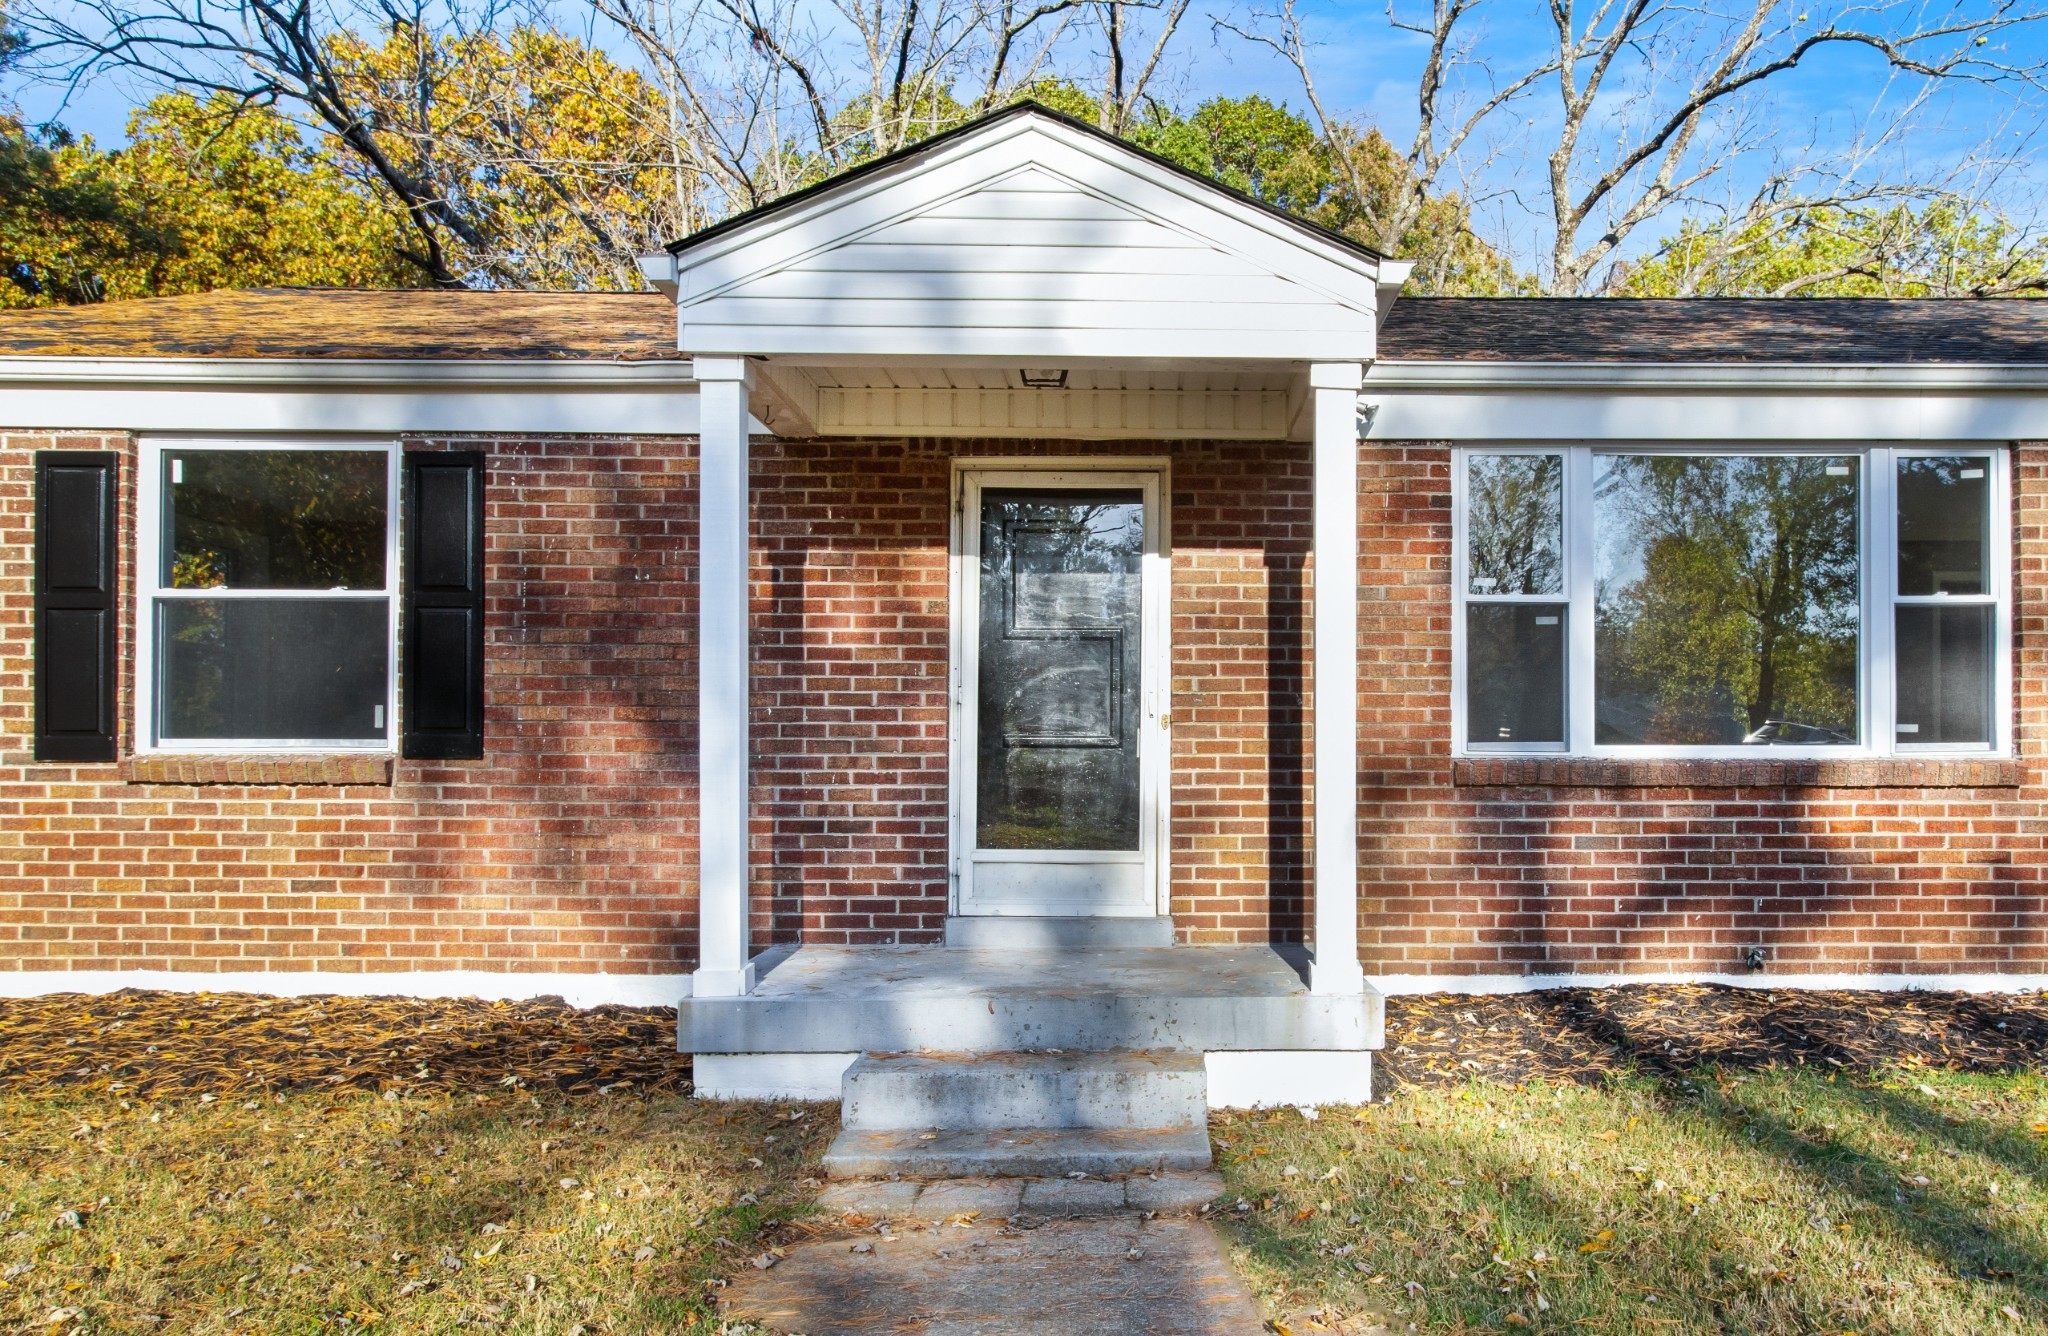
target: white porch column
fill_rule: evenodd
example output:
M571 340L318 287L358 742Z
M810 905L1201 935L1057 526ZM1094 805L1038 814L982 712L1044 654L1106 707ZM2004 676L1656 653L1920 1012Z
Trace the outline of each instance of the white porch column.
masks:
M1358 458L1357 399L1362 383L1362 363L1312 363L1309 388L1313 398L1313 739L1314 927L1310 988L1318 994L1351 994L1363 991L1364 978L1358 955L1357 908L1357 676Z
M745 996L755 984L748 933L749 718L748 552L749 540L749 367L743 358L698 357L692 365L700 396L698 601L699 853L698 859L700 964L693 977L693 996Z

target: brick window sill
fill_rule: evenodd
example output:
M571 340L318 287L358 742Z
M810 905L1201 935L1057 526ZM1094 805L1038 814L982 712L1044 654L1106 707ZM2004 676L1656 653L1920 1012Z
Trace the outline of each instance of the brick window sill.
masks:
M2016 760L1985 758L1902 758L1842 760L1721 760L1456 759L1452 761L1452 784L1467 787L1735 788L2017 788L2024 782L2024 767Z
M121 763L124 781L134 784L269 786L389 786L393 781L394 757L385 753L356 753L286 754L165 753L129 757Z

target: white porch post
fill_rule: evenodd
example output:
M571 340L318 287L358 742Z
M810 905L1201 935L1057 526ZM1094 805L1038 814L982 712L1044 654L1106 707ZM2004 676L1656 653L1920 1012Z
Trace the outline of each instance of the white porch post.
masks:
M1358 954L1357 907L1357 604L1358 526L1357 477L1358 439L1356 408L1363 372L1360 362L1311 364L1310 392L1313 397L1313 645L1314 777L1312 790L1314 843L1314 934L1310 986L1318 994L1353 994L1363 991L1364 977Z
M693 977L693 996L739 997L753 990L755 979L748 941L749 709L748 560L749 516L749 368L744 358L698 357L692 365L700 396L698 619L699 934L700 964Z

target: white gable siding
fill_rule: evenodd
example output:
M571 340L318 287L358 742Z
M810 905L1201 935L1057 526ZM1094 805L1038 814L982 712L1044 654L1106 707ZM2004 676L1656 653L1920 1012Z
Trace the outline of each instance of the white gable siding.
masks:
M1054 126L1025 123L971 153L959 151L780 221L770 218L749 244L736 239L685 260L679 301L683 347L693 352L1085 358L1312 358L1371 357L1377 307L1373 261L1318 241L1204 186Z

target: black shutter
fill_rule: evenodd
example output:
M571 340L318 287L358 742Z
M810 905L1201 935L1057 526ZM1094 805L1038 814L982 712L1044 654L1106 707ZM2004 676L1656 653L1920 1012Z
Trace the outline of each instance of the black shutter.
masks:
M111 761L116 759L115 719L117 578L115 538L117 455L112 452L42 452L35 457L34 647L34 754L39 761Z
M401 676L402 754L412 759L471 759L483 756L484 630L484 533L485 455L472 452L412 452L404 456L402 504L404 513L403 638Z

